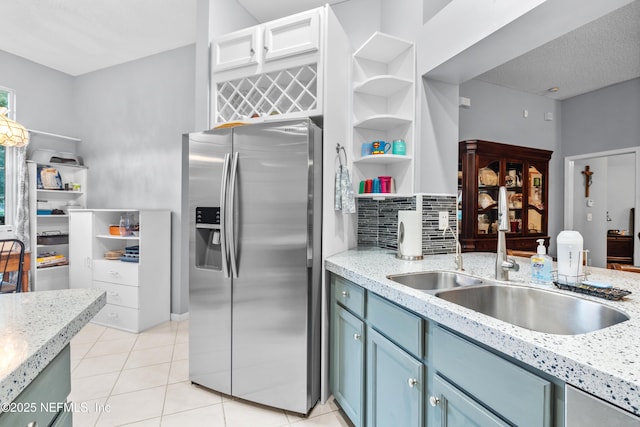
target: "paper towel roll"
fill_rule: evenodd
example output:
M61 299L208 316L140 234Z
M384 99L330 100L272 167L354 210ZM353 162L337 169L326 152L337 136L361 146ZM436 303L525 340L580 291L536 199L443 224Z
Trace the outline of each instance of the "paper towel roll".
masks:
M398 251L397 256L398 258L411 260L422 259L422 223L421 212L415 211L398 211Z

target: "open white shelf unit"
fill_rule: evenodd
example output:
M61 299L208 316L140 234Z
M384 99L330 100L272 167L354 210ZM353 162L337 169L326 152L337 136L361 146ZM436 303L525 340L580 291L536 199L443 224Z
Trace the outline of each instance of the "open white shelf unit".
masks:
M353 54L353 114L352 119L353 127L352 154L354 170L353 179L356 193L358 190L360 181L381 176L392 176L395 182L396 193L364 194L358 197L412 196L414 187L415 117L415 51L413 43L384 33L376 32ZM392 154L361 156L362 144L380 140L390 143L400 138L406 142L406 155Z

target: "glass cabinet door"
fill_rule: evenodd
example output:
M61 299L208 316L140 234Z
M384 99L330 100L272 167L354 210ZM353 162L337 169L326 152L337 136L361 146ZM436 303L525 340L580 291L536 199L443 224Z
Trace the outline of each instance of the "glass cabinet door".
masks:
M524 166L522 162L518 162L506 161L506 173L504 177L504 184L507 190L507 203L509 219L509 228L508 233L515 234L522 234L523 230L523 224L525 224L525 220L523 212L524 208L523 194Z
M497 235L497 203L501 172L500 169L500 162L496 160L484 163L479 161L478 176L477 203L477 236Z
M541 167L537 167L534 165L530 165L528 169L527 198L527 230L528 234L533 234L544 233L543 220L543 216L545 208L546 193L545 182L545 178L542 172L544 169Z

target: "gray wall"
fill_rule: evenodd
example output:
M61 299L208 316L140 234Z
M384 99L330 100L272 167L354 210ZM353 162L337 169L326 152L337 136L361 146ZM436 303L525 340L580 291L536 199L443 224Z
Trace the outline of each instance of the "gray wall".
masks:
M640 79L634 79L562 101L562 147L564 156L569 156L631 147L640 145Z
M606 268L607 233L608 223L606 219L607 193L607 169L608 162L606 158L593 158L589 159L576 160L574 170L574 199L573 206L574 212L573 229L580 232L583 238L583 248L589 250L590 265ZM590 170L595 171L590 189L589 199L593 200L593 206L587 206L585 194L585 179L582 173L586 165L590 165Z
M28 129L33 129L70 136L78 136L77 132L74 102L73 77L66 74L14 55L4 51L0 50L0 85L15 90L17 101L17 120ZM50 141L43 142L43 138L35 136L29 146L29 151L39 146L43 148L59 148L51 145ZM61 144L63 150L71 150L75 148L75 143L61 143L57 141L53 144Z
M187 284L183 281L180 263L181 195L181 134L194 130L194 106L195 46L190 45L127 63L85 74L76 78L74 103L77 117L77 132L83 140L80 150L89 169L88 180L88 207L93 208L130 208L167 209L172 211L172 313L183 313L187 311Z
M560 136L561 124L564 115L560 110L560 103L545 97L530 94L476 80L470 80L460 86L460 96L471 98L471 108L460 108L459 123L459 140L480 139L516 145L550 150L554 152L550 163L549 184L549 234L551 238L551 253L555 254L555 238L563 226L563 197L564 167ZM553 121L544 121L544 115L547 111L553 114ZM528 112L528 118L522 117L525 108Z
M640 79L635 79L558 102L544 97L521 92L475 80L460 85L460 96L471 98L471 109L460 109L460 140L478 138L519 145L554 150L550 166L550 204L549 233L552 238L552 254L555 249L555 237L563 229L564 201L564 157L631 147L640 145ZM596 200L596 209L591 210L594 217L592 222L580 225L585 229L595 230L595 224L599 224L606 211L607 198ZM582 209L582 201L577 205L575 229L579 222L585 222L587 210ZM554 121L543 120L544 112L553 112ZM603 259L603 254L595 250L594 261ZM606 181L606 164L599 174ZM605 232L594 233L600 240L604 239ZM523 109L528 109L529 118L523 118ZM583 185L583 179L577 179L578 185ZM628 227L604 227L600 229ZM624 216L618 212L617 217Z
M209 41L214 37L257 24L256 20L235 0L197 0L196 29L195 84L194 90L195 98L195 130L205 130L210 126L209 101L210 96L209 81Z

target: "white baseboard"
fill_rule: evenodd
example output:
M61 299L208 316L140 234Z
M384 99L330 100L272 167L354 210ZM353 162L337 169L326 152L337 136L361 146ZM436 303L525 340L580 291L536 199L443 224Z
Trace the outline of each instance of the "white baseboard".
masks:
M171 321L180 321L189 319L189 312L188 312L180 314L172 313L171 313L170 317Z

